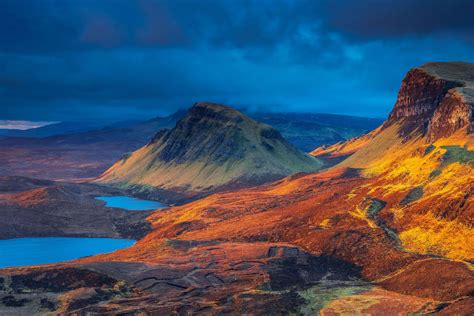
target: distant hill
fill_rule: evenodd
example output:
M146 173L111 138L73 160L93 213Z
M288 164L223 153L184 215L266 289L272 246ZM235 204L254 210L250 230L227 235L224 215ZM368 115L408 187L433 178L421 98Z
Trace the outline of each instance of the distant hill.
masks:
M280 178L298 172L316 171L322 167L322 162L298 150L284 139L277 130L267 125L262 124L229 107L211 103L196 103L173 129L166 129L159 132L150 143L117 162L99 178L99 182L140 191L156 190L182 194L187 197L211 193L220 190L259 184Z
M147 121L135 122L119 122L103 128L82 132L38 138L11 137L0 139L0 175L16 175L57 180L73 180L97 177L125 154L139 148L151 140L154 134L161 129L173 127L185 112L179 111L169 116L155 118ZM58 131L63 132L60 128Z
M0 137L7 136L11 133L15 132L17 130L9 129L0 129Z
M78 133L91 130L100 128L107 124L103 122L97 121L65 121L46 125L41 127L33 128L25 130L0 130L0 135L8 137L29 137L36 138L47 137L55 135L67 134L74 133Z

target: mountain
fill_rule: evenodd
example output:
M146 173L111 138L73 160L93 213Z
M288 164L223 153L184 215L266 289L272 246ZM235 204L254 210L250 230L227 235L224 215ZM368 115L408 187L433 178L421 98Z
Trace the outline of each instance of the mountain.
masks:
M375 118L368 118L352 116L331 114L315 113L295 113L249 112L248 115L256 120L269 125L277 129L282 135L286 139L295 146L303 151L308 152L317 147L324 145L331 145L369 132L381 124L384 120Z
M57 180L74 180L97 177L125 154L135 150L148 143L155 133L161 129L171 127L185 114L182 110L166 117L159 117L146 121L134 122L130 121L114 123L102 128L88 131L37 138L10 137L0 140L0 175L16 175ZM61 127L56 132L65 131ZM77 129L77 124L72 126Z
M453 62L451 63L430 63L410 70L404 79L395 105L387 120L381 127L366 135L341 144L316 149L313 154L318 157L330 158L348 157L336 167L361 169L362 176L372 179L370 194L385 202L389 207L384 213L385 220L397 233L397 237L404 248L410 251L470 261L474 260L474 236L472 229L474 222L474 198L472 194L474 187L474 164L473 109L474 63Z
M462 130L467 135L471 135L473 120L472 106L474 98L473 78L474 68L473 63L457 62L450 63L429 63L409 71L403 81L396 103L387 120L384 124L369 134L329 146L323 146L315 149L311 154L321 157L334 157L344 155L351 155L367 144L373 143L373 139L381 134L387 135L389 131L396 130L395 141L400 139L404 142L415 139L423 138L425 143L432 143L441 138L447 138ZM346 165L355 158L345 161Z
M10 306L3 307L6 313L18 314L18 306L24 310L44 310L45 305L57 313L94 314L253 314L276 315L296 314L345 315L405 315L414 314L453 315L471 315L474 308L474 248L474 134L472 128L472 88L473 63L431 63L409 71L402 83L398 99L387 121L367 135L339 144L315 150L314 155L343 160L337 165L316 173L293 175L266 185L215 194L187 204L153 212L147 219L150 224L150 232L130 248L61 264L0 270L0 292ZM169 131L157 136L151 145L161 140Z
M98 182L132 189L136 191L153 191L157 194L165 196L167 192L180 194L184 199L221 190L254 185L275 180L294 173L316 171L322 167L322 162L298 150L288 143L274 128L257 122L229 107L211 103L196 103L172 130L163 130L156 134L150 143L119 161L108 170L99 178Z
M103 127L106 123L98 121L65 121L51 124L40 127L23 130L8 130L0 134L9 137L28 137L37 138L46 137L65 134L85 132L86 131Z

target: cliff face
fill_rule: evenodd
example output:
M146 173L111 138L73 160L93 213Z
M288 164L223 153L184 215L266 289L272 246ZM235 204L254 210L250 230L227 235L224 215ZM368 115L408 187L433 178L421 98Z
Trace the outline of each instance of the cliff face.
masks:
M401 124L400 134L405 137L415 132L427 137L429 141L434 141L442 137L448 137L461 128L467 127L466 131L470 133L472 129L472 106L474 102L474 92L473 88L474 80L474 64L468 63L454 62L452 63L429 63L421 67L410 70L404 79L394 108L390 114L385 126L389 126L397 122Z
M298 150L287 142L274 128L257 122L229 107L208 103L197 103L192 107L184 118L178 122L173 129L160 131L149 144L119 161L100 177L99 182L115 185L141 191L145 188L157 197L170 197L174 192L180 195L179 200L220 190L254 185L273 180L298 172L306 172L318 170L323 165L320 161Z
M474 103L474 98L470 97L472 92L468 89L462 88L458 88L449 90L432 115L428 129L428 138L432 141L442 137L447 137L451 135L456 131L462 128L466 127L469 134L473 131L473 122L472 107Z

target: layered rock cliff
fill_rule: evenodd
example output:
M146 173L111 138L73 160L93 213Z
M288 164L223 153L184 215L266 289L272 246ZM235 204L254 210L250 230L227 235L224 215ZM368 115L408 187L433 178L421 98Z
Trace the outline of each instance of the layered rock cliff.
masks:
M385 125L386 126L402 122L401 135L407 136L415 132L427 137L428 141L434 141L442 137L448 137L458 130L465 127L467 133L471 133L473 120L472 113L472 107L474 103L474 64L462 62L429 63L409 71L403 81L399 92L397 101Z
M160 131L149 144L119 161L99 178L99 182L130 188L136 191L151 191L166 198L171 196L170 192L182 194L181 198L195 196L226 189L254 185L273 180L298 172L306 172L318 170L323 165L320 161L298 150L287 142L278 131L266 125L257 122L229 107L208 103L197 103L192 107L184 118L178 122L173 129Z

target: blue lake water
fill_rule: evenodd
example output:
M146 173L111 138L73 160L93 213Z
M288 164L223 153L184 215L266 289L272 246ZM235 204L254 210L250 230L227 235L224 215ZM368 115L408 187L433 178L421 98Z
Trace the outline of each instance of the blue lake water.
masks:
M157 201L139 199L126 196L100 196L95 198L105 202L106 202L106 206L110 207L114 207L121 208L129 210L152 210L159 209L167 207L166 205L161 203Z
M135 240L104 238L78 238L56 237L42 237L40 238L20 238L0 240L0 268L15 266L32 265L54 263L76 259L81 257L111 252L120 249L128 247L134 244Z

